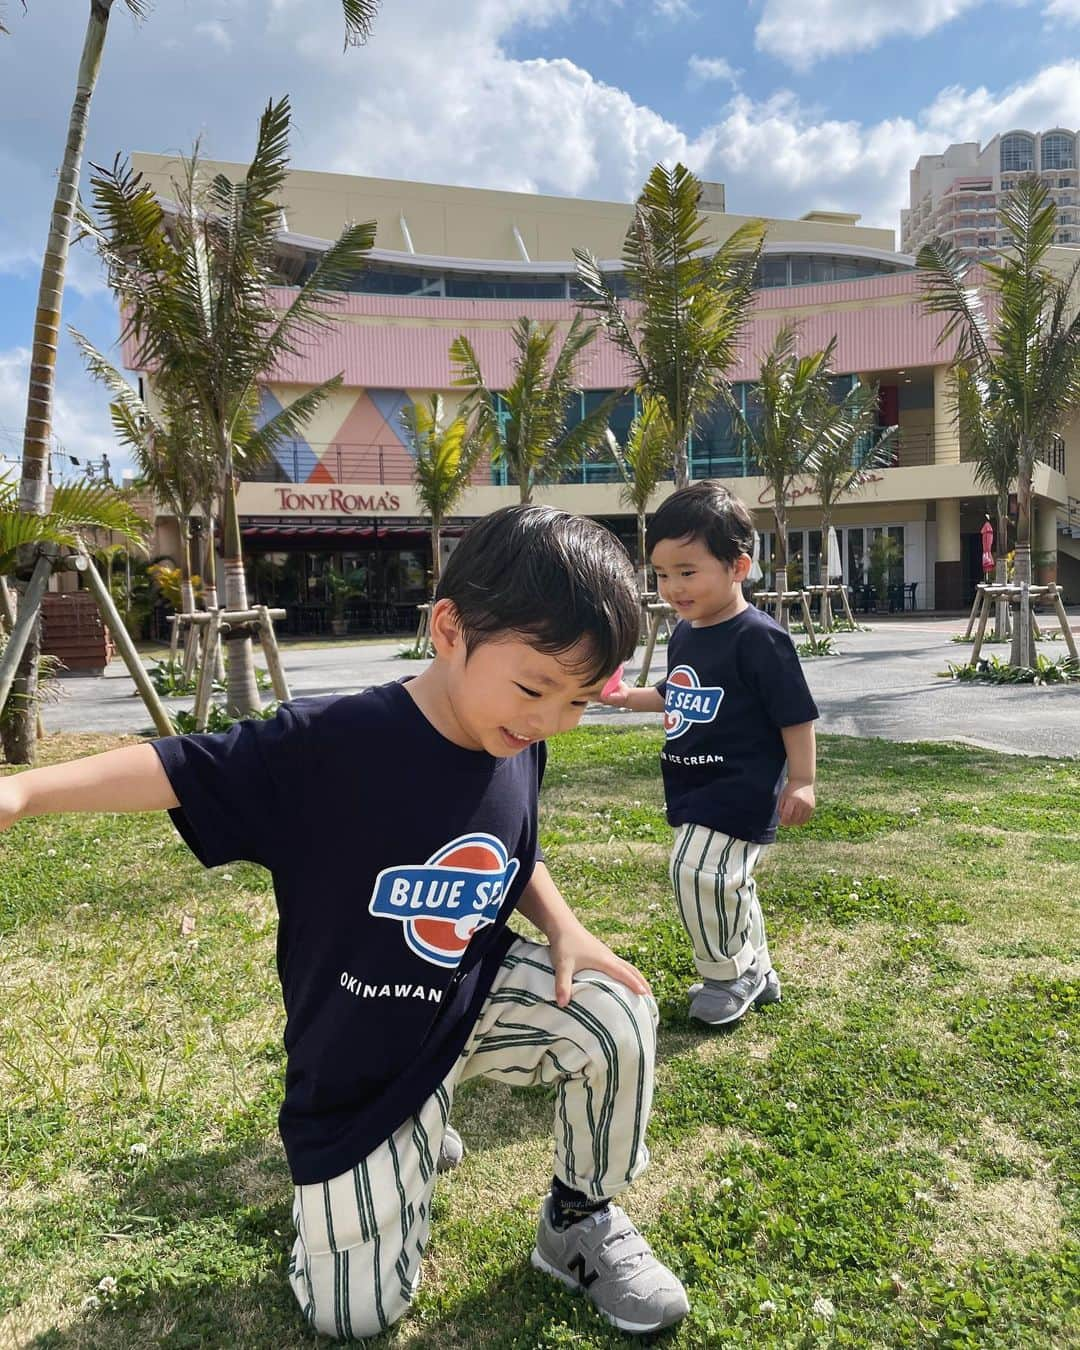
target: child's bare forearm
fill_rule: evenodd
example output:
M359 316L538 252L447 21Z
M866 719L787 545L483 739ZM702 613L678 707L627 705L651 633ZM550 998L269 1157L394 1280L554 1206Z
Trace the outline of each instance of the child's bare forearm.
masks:
M640 688L622 682L612 694L601 698L599 701L609 706L625 708L635 712L663 712L665 706L663 697L655 687L651 686Z
M788 783L813 785L816 780L816 745L815 726L813 721L780 729L787 759Z
M68 812L129 812L172 809L178 803L160 760L150 744L125 748L55 766L32 770L0 779L0 830L27 817Z

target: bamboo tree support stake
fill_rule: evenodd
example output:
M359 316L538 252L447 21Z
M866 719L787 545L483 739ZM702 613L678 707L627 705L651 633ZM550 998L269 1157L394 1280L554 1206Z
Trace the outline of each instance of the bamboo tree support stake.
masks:
M980 605L977 629L969 665L973 668L977 666L991 609L991 598L986 586L980 586L976 596Z
M222 623L221 610L213 610L211 614L209 623L206 627L206 633L203 659L199 672L194 710L196 732L205 731L208 719L215 667L214 657L219 645Z
M43 553L39 553L31 577L21 601L0 664L0 712L4 708L14 682L16 672L38 616L43 596L46 590L53 568L53 558Z
M111 633L124 662L160 735L171 736L175 734L175 728L165 708L151 682L107 587L94 566L90 563L84 574L103 618Z
M256 607L259 613L259 636L269 671L275 696L279 702L288 702L292 697L282 664L271 612L265 604Z
M838 587L844 611L848 622L851 626L853 630L857 628L855 618L850 606L847 589L843 584Z
M175 613L169 617L169 621L171 628L169 662L171 667L174 669L178 658L178 651L180 628L180 613Z
M807 595L805 590L798 592L800 602L802 615L807 635L812 646L816 646L817 640L814 627Z
M982 605L984 585L982 583L977 584L976 591L964 636L965 642L971 638L973 628Z
M1061 588L1055 585L1053 592L1055 609L1070 656L1074 661L1079 660L1077 645L1063 604Z
M11 593L5 576L0 575L0 628L10 633L15 623L15 608Z

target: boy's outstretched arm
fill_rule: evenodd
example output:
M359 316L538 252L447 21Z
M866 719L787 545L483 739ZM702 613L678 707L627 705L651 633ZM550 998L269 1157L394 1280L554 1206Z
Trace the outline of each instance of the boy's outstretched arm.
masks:
M815 808L816 754L815 727L813 721L781 728L787 759L788 777L779 801L779 824L787 826L797 826L807 823Z
M664 698L654 686L647 686L640 688L621 681L617 687L609 693L602 694L598 702L610 706L627 708L635 712L663 712L665 705Z
M550 946L556 979L555 987L556 1003L562 1008L570 1003L573 978L577 971L588 969L609 974L636 994L651 994L650 985L635 967L621 958L582 925L560 893L544 863L538 861L516 909L545 935Z
M21 819L40 815L70 812L127 812L171 809L179 805L158 755L149 743L124 748L54 766L36 769L0 778L0 830L6 829Z

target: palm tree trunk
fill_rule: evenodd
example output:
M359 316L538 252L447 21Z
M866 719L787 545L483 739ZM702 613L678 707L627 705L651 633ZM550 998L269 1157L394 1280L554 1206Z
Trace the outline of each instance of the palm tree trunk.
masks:
M1004 585L1007 580L1008 524L1008 494L999 494L996 503L997 525L997 557L995 563L995 584ZM999 599L995 606L995 638L999 641L1004 641L1009 635L1009 607L1007 601Z
M195 609L195 597L192 576L192 535L189 517L181 522L181 545L180 580L181 612L191 614ZM193 673L199 644L199 628L194 624L189 624L185 637L183 667L186 676L190 679Z
M827 511L822 513L821 522L821 551L819 561L819 584L823 587L821 605L821 624L823 631L830 632L832 627L832 614L829 594L827 589L830 583L829 568L829 531L831 527L831 514Z
M1030 545L1031 531L1032 455L1026 446L1021 445L1019 458L1017 534L1014 558L1014 584L1021 586L1031 584L1031 552ZM1034 665L1034 645L1030 625L1022 622L1019 611L1013 626L1010 661L1013 666L1030 667Z
M261 705L255 680L252 641L249 628L242 626L231 631L226 638L226 661L227 681L226 711L233 717L243 717L259 710ZM225 481L224 570L225 610L242 611L249 609L236 498L236 482L232 474L231 449L228 455Z
M219 608L219 600L217 588L217 577L215 531L212 510L208 505L204 512L205 529L203 535L203 558L201 564L201 575L203 579L203 605L208 612ZM225 678L224 658L221 641L215 645L215 668L214 677L219 683L224 684Z
M782 496L776 499L781 504L774 507L774 520L776 528L776 540L774 578L774 589L781 597L787 590L787 542L786 511L783 509ZM786 632L791 628L787 609L782 600L778 600L778 620Z
M54 200L39 287L29 377L19 502L21 511L38 515L45 513L52 408L64 286L72 223L78 196L80 169L86 138L90 102L98 76L112 0L92 0L69 120L68 133ZM33 764L36 746L36 719L32 706L19 699L9 711L5 745L10 763ZM18 669L14 690L21 692L36 689L41 645L40 621L35 624Z
M673 466L675 487L678 491L688 486L690 481L688 444L690 435L689 428L677 432L673 458Z
M440 578L440 555L441 517L433 513L431 523L432 570L431 598L434 599Z

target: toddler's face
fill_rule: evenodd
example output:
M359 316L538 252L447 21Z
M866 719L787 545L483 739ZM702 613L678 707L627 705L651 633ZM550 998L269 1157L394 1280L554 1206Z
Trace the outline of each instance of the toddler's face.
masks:
M448 674L447 686L457 721L477 748L499 757L513 756L534 742L577 727L589 701L597 701L608 674L591 681L574 667L588 654L577 649L557 655L539 652L525 639L511 636L475 647L467 656L457 649Z
M739 612L745 605L740 587L749 570L750 558L744 554L732 565L717 558L702 540L689 537L682 539L665 539L656 544L651 557L661 597L694 626L705 626L719 622Z

